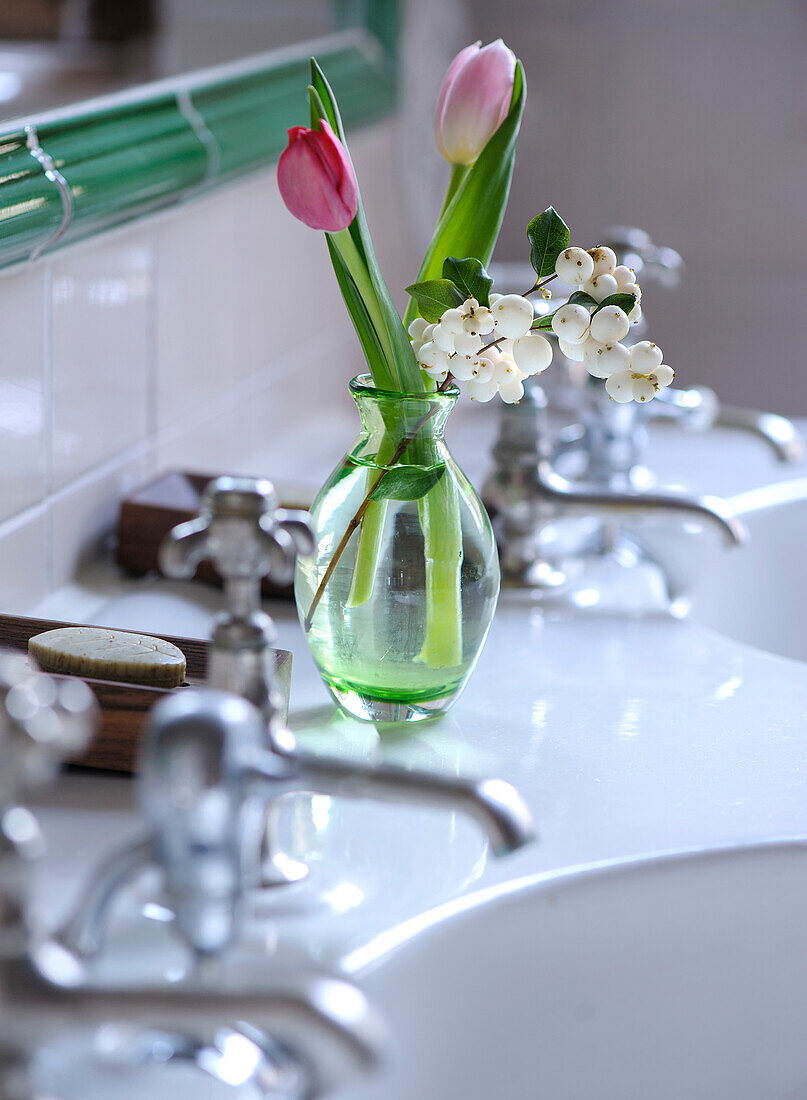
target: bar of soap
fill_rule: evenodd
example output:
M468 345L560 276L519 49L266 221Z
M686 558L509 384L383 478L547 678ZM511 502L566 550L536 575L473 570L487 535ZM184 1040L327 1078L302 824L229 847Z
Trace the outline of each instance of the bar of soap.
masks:
M185 656L179 648L165 640L140 634L95 627L77 626L53 629L30 638L28 644L29 653L45 671L109 680L124 681L148 686L175 687L183 683L186 671Z

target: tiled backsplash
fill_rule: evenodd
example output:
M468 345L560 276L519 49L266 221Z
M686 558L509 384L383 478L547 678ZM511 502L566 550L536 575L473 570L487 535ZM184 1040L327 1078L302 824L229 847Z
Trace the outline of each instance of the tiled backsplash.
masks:
M206 471L241 471L286 476L294 473L294 416L326 417L336 402L347 402L346 381L361 365L360 354L330 269L322 235L307 229L285 212L270 169L247 177L208 196L0 274L0 581L0 611L24 612L74 576L83 556L94 554L114 525L120 496L159 470L182 467ZM358 133L351 142L372 224L384 225L382 261L393 285L403 285L404 238L395 207L392 130L388 124ZM314 476L324 477L336 454L323 456Z

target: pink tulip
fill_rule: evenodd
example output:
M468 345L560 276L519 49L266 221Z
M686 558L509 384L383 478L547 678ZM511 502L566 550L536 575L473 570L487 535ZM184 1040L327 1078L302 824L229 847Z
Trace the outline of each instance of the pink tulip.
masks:
M484 47L478 42L463 49L454 59L448 69L440 91L436 116L436 136L438 145L450 164L472 165L508 113L512 95L516 62L515 54L499 39Z
M346 229L355 217L358 206L358 187L352 164L344 147L326 120L320 122L321 129L311 129L301 126L288 129L289 144L279 159L277 174L278 184L283 201L292 214L311 228L334 232Z

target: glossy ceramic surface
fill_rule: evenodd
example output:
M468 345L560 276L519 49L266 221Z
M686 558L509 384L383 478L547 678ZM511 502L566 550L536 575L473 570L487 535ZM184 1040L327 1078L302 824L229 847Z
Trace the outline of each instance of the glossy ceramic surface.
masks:
M801 1095L805 1080L804 1021L807 1010L807 957L802 944L807 914L807 845L776 847L714 852L607 869L556 880L517 883L500 893L472 895L449 916L437 913L387 936L387 944L403 939L390 958L366 962L365 987L389 1018L397 1042L392 1066L375 1081L344 1093L355 1100L407 1100L414 1096L514 1100L529 1096L578 1100L623 1100L627 1097L679 1100L683 1097L714 1100L786 1100ZM384 939L350 961L372 960L373 947L384 950Z
M476 673L450 715L403 732L337 717L306 649L291 605L275 604L281 646L293 649L292 724L301 742L316 751L390 760L454 773L498 775L515 783L532 808L541 842L506 860L494 861L473 825L438 812L296 795L281 815L282 846L313 866L310 877L278 901L255 906L245 949L352 966L393 1019L402 1052L423 1051L411 1074L432 1072L444 1096L467 1095L444 1083L458 1072L470 1098L478 1082L514 1080L519 1100L532 1074L546 1073L548 1096L565 1095L556 1082L568 1081L570 1097L632 1095L609 1053L631 1036L637 1095L785 1099L796 1095L793 1019L803 1021L805 978L793 943L803 943L805 871L803 846L776 846L782 838L807 838L807 767L803 750L807 666L716 633L735 631L742 554L713 549L703 540L702 566L714 569L713 604L696 602L689 621L652 611L548 610L525 595L504 592ZM56 922L97 852L99 835L109 844L134 829L126 781L68 776L40 810L51 849L38 878L38 895ZM38 610L61 616L80 606L85 620L155 632L204 634L221 602L216 590L164 582L131 587L100 569ZM772 625L795 603L799 514L807 500L805 470L793 469L787 492L737 497L759 549L743 585L764 574L778 607ZM731 493L784 480L761 446L724 436L661 449L660 461L696 490ZM113 932L121 944L137 924L146 954L165 933L141 921L133 904ZM406 1092L396 1069L355 1097L429 1095L420 1087ZM592 1088L580 1059L560 1057L581 1042L612 1091ZM456 434L451 447L470 471L480 436ZM649 1089L650 1047L670 1078ZM699 1094L686 1074L697 1070L714 1087ZM688 1015L695 996L709 1011L697 1019ZM432 1039L420 1034L418 1014L433 1028ZM669 853L707 853L668 861ZM333 425L337 443L345 425Z

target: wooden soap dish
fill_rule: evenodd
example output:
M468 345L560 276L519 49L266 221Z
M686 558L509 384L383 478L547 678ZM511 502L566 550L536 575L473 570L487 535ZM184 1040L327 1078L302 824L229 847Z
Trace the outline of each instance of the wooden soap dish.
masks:
M163 474L123 499L120 510L116 556L118 564L131 574L140 576L150 572L160 572L158 557L159 548L167 533L176 525L193 518L198 514L202 492L215 475L176 471ZM308 509L312 502L314 493L301 487L282 486L277 486L283 507ZM197 580L220 585L221 579L214 566L207 560L199 565L195 576ZM265 578L262 583L263 596L293 598L291 586L278 587Z
M150 708L170 691L181 691L188 686L201 686L205 684L208 643L202 640L160 635L178 647L186 657L186 684L172 689L145 686L115 681L84 678L96 696L101 710L100 727L88 751L70 762L83 767L131 773L136 768L139 740L145 718ZM79 624L0 614L0 647L28 653L28 638L48 630ZM289 698L292 655L288 651L274 650L275 669L286 712ZM68 677L56 676L60 680Z

